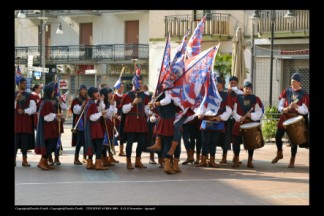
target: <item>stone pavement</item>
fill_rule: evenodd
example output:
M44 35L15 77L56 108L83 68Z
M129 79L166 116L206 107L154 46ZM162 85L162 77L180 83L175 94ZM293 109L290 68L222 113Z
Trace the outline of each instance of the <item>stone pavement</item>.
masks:
M163 205L309 205L309 149L299 148L296 159L295 168L291 169L287 168L290 157L290 148L284 146L284 158L276 164L270 163L276 152L276 147L274 143L267 143L263 148L255 150L254 157L254 169L247 168L247 154L242 144L240 158L244 165L235 169L231 168L232 151L228 151L228 159L229 163L218 168L196 168L192 163L186 166L179 165L183 172L179 174L168 175L155 165L148 164L149 158L149 153L142 153L142 162L149 168L143 169L126 170L126 157L114 156L120 162L113 167L106 171L87 170L84 165L77 166L73 164L75 147L70 147L71 133L71 124L65 124L65 132L62 136L63 154L60 158L62 165L51 171L43 171L36 167L40 157L32 152L27 153L31 168L21 167L21 152L17 156L17 165L15 169L15 205L110 205L152 205L156 206ZM221 158L222 151L218 146L216 157L218 163ZM185 160L186 154L182 144L181 162ZM134 163L136 145L134 143L133 147L132 162Z

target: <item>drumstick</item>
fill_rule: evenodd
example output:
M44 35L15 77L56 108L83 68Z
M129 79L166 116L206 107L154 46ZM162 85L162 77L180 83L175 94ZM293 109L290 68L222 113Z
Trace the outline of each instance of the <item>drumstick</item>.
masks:
M245 119L249 113L253 110L253 106L243 117ZM244 120L239 123L242 124Z

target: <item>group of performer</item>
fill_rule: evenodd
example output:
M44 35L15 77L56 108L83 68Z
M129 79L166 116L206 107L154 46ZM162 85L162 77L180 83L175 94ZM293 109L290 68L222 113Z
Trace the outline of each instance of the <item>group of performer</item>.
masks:
M247 140L242 132L242 125L249 123L259 123L264 113L264 107L259 97L253 94L253 86L251 82L245 82L242 89L238 88L238 78L234 76L230 77L230 83L226 92L224 79L215 75L214 80L217 85L218 92L222 100L217 114L211 116L206 113L197 115L190 109L178 120L175 114L181 111L178 104L172 99L170 91L172 87L163 82L163 92L153 97L148 92L147 85L143 87L141 78L133 79L133 89L124 94L124 87L122 83L117 89L89 87L80 84L79 94L72 102L70 108L73 114L72 146L75 146L74 165L81 165L86 162L86 169L106 170L120 161L114 160L115 148L119 141L119 156L126 156L126 168L130 170L137 168L147 168L141 161L142 152L148 151L150 155L150 163L154 164L154 153L157 153L159 166L168 174L182 173L179 164L181 149L180 140L182 135L187 154L187 158L182 164L194 163L196 167L219 167L215 160L217 146L222 146L222 158L220 163L227 163L227 153L231 148L231 142L234 154L232 167L237 168L242 164L239 157L241 144ZM54 83L47 84L43 89L43 97L39 100L38 95L26 92L26 81L23 77L18 84L18 90L15 94L15 167L16 161L17 149L21 149L23 157L22 166L26 167L30 166L27 160L27 150L32 149L41 156L38 167L43 170L49 170L54 169L54 165L60 165L59 152L61 148L60 137L63 132L64 117L61 110L68 110L66 103L54 93ZM307 121L309 102L309 95L301 86L301 76L297 72L291 76L291 86L284 90L279 97L279 112L283 113L278 124L276 135L277 154L271 163L276 163L283 158L282 139L286 129L283 125L284 121L300 115ZM254 168L253 159L254 147L248 147L244 146L248 153L247 168ZM293 169L298 146L291 143L291 159L288 167ZM134 142L137 142L134 167L132 161L132 147ZM83 162L79 160L80 148L83 147ZM54 151L55 161L51 161L51 156ZM123 149L126 142L126 155ZM196 151L196 162L193 156ZM261 145L265 144L262 138ZM92 161L95 154L95 163Z

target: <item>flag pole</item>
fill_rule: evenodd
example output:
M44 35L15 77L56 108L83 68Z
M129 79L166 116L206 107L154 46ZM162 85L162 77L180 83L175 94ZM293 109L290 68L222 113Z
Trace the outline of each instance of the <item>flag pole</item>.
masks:
M164 56L167 48L167 44L170 39L170 32L168 32L168 36L167 37L165 49L164 51L162 60L159 74L158 80L154 94L152 97L152 98L156 97L157 90L159 86L159 81L160 79L162 68L164 61ZM163 81L162 79L162 83L161 81L160 85L162 85Z
M60 131L61 125L61 118L62 117L58 118L58 130L59 134L58 139L59 145L57 149L57 150L60 156L62 153L60 155L61 149L61 139L60 141L61 135L61 129ZM60 95L57 95L58 107L57 112L58 114L61 113L60 105L59 101L60 97ZM59 89L59 72L56 77L56 80L58 92L58 94L60 90Z

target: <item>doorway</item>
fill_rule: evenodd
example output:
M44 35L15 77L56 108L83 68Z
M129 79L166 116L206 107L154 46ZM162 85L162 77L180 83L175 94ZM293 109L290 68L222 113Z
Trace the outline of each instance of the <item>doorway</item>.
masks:
M133 58L138 58L138 53L139 35L139 22L138 20L136 21L125 21L126 30L125 35L125 58L130 58L135 59Z

